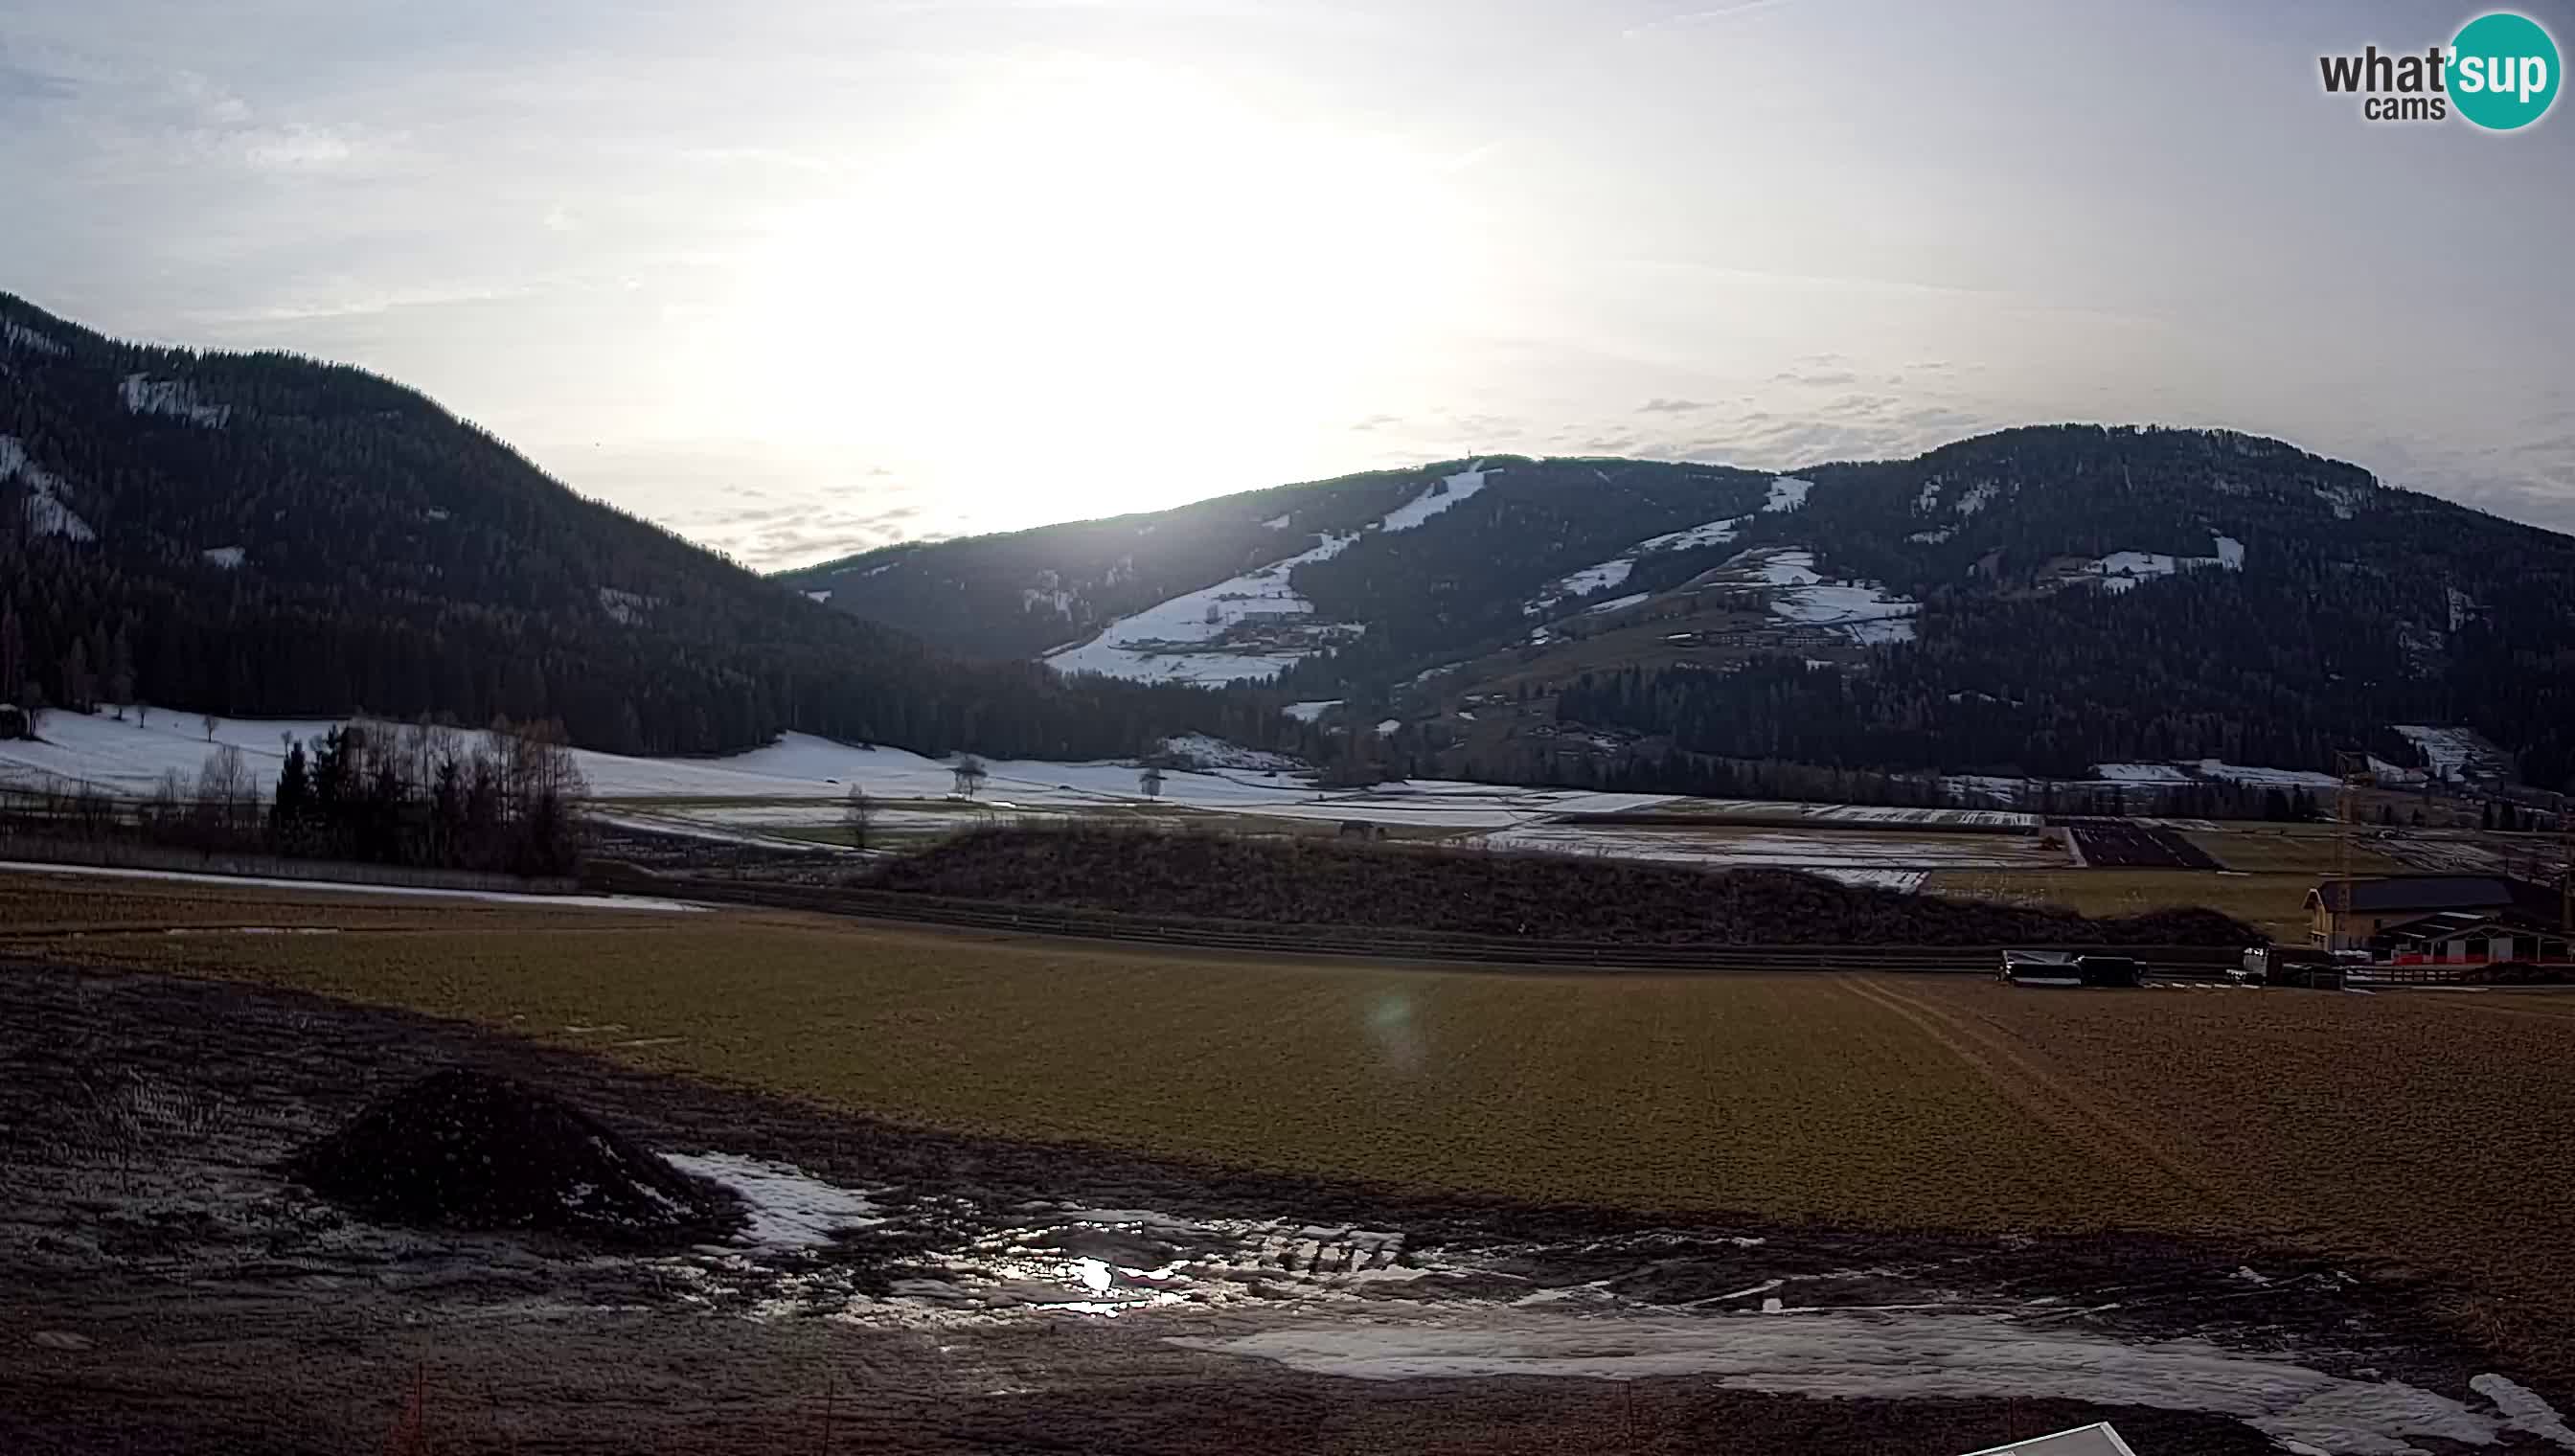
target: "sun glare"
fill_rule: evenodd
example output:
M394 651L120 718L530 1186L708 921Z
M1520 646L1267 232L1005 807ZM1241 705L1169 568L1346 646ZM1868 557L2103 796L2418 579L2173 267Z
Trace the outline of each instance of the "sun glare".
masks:
M1389 141L1272 118L1220 93L1142 66L1049 65L983 97L832 199L786 208L746 264L718 392L776 433L897 440L960 480L1024 480L1021 499L978 502L986 519L1063 514L1065 489L1118 492L1083 509L1133 510L1194 495L1190 461L1300 454L1314 432L1343 428L1419 357L1430 322L1460 307L1480 245L1432 156Z

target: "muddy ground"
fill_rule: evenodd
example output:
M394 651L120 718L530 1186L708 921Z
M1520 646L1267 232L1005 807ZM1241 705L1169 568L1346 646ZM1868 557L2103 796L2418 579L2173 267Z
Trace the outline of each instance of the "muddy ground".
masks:
M1980 1238L1658 1220L1633 1212L1463 1202L895 1128L426 1018L228 983L0 964L0 1452L342 1452L380 1448L410 1419L395 1448L457 1451L1809 1452L1954 1453L2106 1418L2145 1456L2278 1451L2575 1450L2544 1401L2428 1317L2449 1290L2266 1248L2142 1239ZM546 1088L751 1197L752 1228L727 1244L646 1257L533 1238L388 1229L351 1218L285 1179L280 1164L390 1087L460 1062Z

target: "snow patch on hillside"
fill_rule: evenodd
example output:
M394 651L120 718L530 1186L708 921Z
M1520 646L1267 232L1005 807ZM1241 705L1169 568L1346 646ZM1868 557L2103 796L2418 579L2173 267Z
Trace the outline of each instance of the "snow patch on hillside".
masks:
M1934 545L1943 544L1955 536L1955 528L1944 527L1910 534L1906 539L1913 544Z
M1631 574L1634 562L1626 558L1617 558L1570 574L1551 583L1536 597L1523 604L1521 611L1523 616L1536 616L1549 611L1563 600L1617 587Z
M39 331L12 321L0 320L0 345L24 349L36 353L57 356L67 353L66 346Z
M2094 773L2102 779L2116 783L2159 784L2186 784L2196 780L2172 763L2102 763L2094 765Z
M1269 681L1332 643L1361 635L1364 625L1314 623L1312 604L1295 593L1288 578L1296 566L1333 558L1365 533L1325 538L1309 550L1119 619L1089 641L1048 654L1042 659L1064 674L1092 673L1135 681L1220 685L1237 681ZM1378 533L1412 530L1480 493L1491 473L1478 468L1452 474L1374 523Z
M36 465L16 438L0 434L0 485L15 479L26 485L29 495L24 508L29 531L36 536L60 536L75 542L96 541L96 532L61 499L62 482Z
M2421 725L2394 725L2393 730L2406 738L2422 751L2432 773L2438 777L2455 780L2461 777L2468 762L2486 751L2478 735L2472 728Z
M2453 587L2445 589L2447 602L2449 631L2455 633L2483 612L2484 608L2467 594Z
M1919 513L1929 513L1937 508L1941 486L1940 481L1934 480L1924 484L1917 496L1915 509Z
M1342 700L1323 700L1291 703L1282 710L1285 715L1300 723L1309 724L1316 723L1324 713L1341 705Z
M1068 619L1072 618L1074 597L1071 592L1063 590L1044 591L1035 589L1022 589L1021 594L1024 609L1035 608L1043 603L1057 615Z
M2340 786L2340 780L2330 774L2311 770L2239 765L2213 758L2204 758L2189 763L2203 778L2220 779L2258 786L2335 788Z
M1648 539L1631 550L1640 553L1655 553L1696 549L1731 543L1750 517L1734 517L1708 523Z
M649 608L660 605L657 600L636 593L608 587L599 587L596 595L603 611L613 620L624 626L640 626L646 621Z
M204 560L221 569L229 571L237 570L243 565L246 558L246 549L239 546L206 549L200 554Z
M835 593L830 589L807 590L802 593L808 600L820 605L829 605Z
M1802 508L1812 488L1811 483L1801 479L1783 476L1775 478L1770 482L1766 500L1760 509L1763 514L1779 514L1793 512Z
M2350 521L2367 498L2364 490L2347 486L2315 487L2312 492L2317 498L2327 503L2336 520Z
M1750 517L1737 517L1707 523L1647 539L1631 546L1620 556L1557 579L1521 607L1523 617L1547 614L1566 600L1617 587L1626 581L1638 559L1647 555L1702 548L1730 543Z
M1481 491L1489 474L1478 467L1446 477L1438 484L1424 491L1422 495L1388 513L1379 524L1379 530L1389 534L1410 530L1470 499Z
M1195 732L1165 738L1159 746L1159 755L1180 759L1192 767L1257 771L1288 771L1304 769L1307 765L1293 755L1245 746L1208 734Z
M1584 608L1584 615L1604 614L1618 611L1638 605L1648 600L1650 594L1638 593L1624 596Z
M1358 537L1328 537L1309 550L1119 619L1090 641L1048 654L1043 660L1067 675L1090 673L1137 681L1219 685L1240 680L1268 681L1336 640L1358 635L1360 627L1313 623L1313 606L1294 592L1289 579L1294 567L1335 557Z
M2208 569L2242 571L2245 547L2231 537L2214 537L2215 556L2178 558L2167 554L2130 551L2117 552L2085 564L2076 577L2114 595L2124 594L2146 579L2175 576L2178 571Z
M126 375L119 387L119 397L127 411L140 415L166 415L205 428L221 428L228 422L230 410L227 406L209 406L199 403L191 386L181 381L153 381L144 373Z
M1958 499L1954 509L1959 516L1964 517L1977 514L2000 495L2002 489L1997 483L1985 482L1974 486Z
M1828 584L1816 570L1810 550L1788 549L1768 553L1757 563L1761 581L1779 589L1769 604L1770 615L1795 623L1839 628L1857 644L1871 646L1910 641L1916 636L1912 619L1920 610L1920 603L1887 593L1881 585L1869 583Z
M1283 514L1277 517L1262 523L1265 528L1273 530L1280 530L1288 528L1290 522L1290 515Z

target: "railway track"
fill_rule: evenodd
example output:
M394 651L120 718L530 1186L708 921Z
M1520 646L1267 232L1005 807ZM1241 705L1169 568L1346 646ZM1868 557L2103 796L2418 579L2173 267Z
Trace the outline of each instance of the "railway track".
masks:
M883 921L1139 944L1296 956L1322 955L1547 968L1695 972L1770 970L1866 970L1958 974L1991 974L2005 946L1646 944L1555 940L1315 927L1288 928L940 898L875 890L756 883L703 877L657 878L655 893L720 902L814 911ZM2160 979L2219 979L2241 954L2238 947L2180 946L2122 946L2115 951L2139 960Z

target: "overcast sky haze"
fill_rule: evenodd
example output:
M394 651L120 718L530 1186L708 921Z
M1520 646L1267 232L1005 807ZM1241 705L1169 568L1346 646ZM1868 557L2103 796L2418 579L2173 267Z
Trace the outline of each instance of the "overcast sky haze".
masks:
M899 540L1112 514L1352 470L1490 452L1696 458L1761 468L1906 453L2000 425L2069 420L2224 426L2273 435L2509 517L2575 532L2575 101L2526 133L2362 122L2356 101L2320 94L2317 54L2443 42L2476 8L2338 1L1448 0L1399 5L1222 0L781 1L528 0L0 0L0 287L110 334L211 347L288 349L360 364L415 386L514 442L571 485L769 569ZM2575 41L2575 0L2520 7Z

